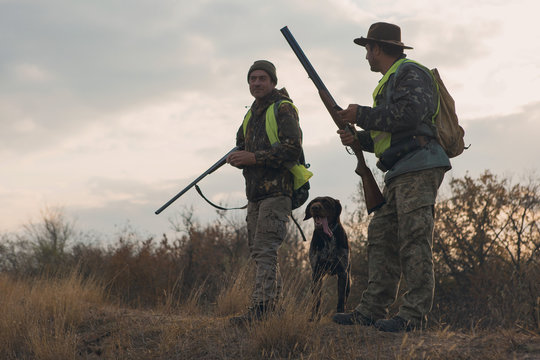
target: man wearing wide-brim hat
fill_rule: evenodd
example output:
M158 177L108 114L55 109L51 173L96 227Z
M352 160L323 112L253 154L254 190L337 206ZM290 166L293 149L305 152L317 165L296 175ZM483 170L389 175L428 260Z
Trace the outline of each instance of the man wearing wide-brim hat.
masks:
M407 59L403 51L412 48L401 41L401 30L399 26L383 22L371 24L367 36L354 39L354 43L365 47L367 60L373 72L380 72L383 76L373 92L373 106L350 105L339 113L343 125L353 124L363 129L354 136L345 131L338 131L344 146L359 141L365 151L374 152L378 160L377 165L385 174L384 205L375 212L368 229L368 260L369 282L358 305L351 313L339 313L333 316L333 322L344 325L355 325L373 326L382 331L396 332L423 329L433 303L434 279L432 248L433 217L436 195L445 173L451 166L447 155L436 139L436 129L433 121L438 110L438 91L429 70L418 63ZM389 306L395 301L401 275L406 283L406 292L397 315L387 319Z

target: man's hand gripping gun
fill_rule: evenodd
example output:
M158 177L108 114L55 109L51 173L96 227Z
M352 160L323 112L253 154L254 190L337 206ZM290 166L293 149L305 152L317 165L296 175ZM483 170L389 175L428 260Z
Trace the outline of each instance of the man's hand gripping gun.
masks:
M289 44L318 90L322 101L339 129L347 129L355 134L355 129L351 126L342 126L339 119L338 111L342 110L337 104L302 50L289 30L287 26L280 30ZM356 141L350 146L357 158L357 165L355 172L361 177L364 191L366 206L369 214L382 206L385 202L384 198L377 184L371 171L367 166L365 161L360 143Z

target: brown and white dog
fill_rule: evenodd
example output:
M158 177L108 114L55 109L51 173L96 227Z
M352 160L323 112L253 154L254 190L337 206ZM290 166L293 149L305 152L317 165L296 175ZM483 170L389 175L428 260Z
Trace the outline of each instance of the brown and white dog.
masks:
M314 296L314 300L313 315L318 318L321 299L322 282L325 275L337 275L338 281L338 292L337 313L345 312L345 305L350 292L351 283L350 272L350 252L347 235L340 221L340 216L342 208L339 200L326 196L313 199L306 207L304 221L313 218L314 224L314 230L309 251L309 256L312 272L312 292Z

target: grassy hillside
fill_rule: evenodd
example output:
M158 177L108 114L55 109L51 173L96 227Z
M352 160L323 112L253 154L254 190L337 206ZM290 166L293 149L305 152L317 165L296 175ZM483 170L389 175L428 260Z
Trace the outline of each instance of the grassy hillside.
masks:
M401 334L382 333L370 327L336 325L330 321L330 314L325 314L320 322L310 322L308 301L290 291L286 293L281 307L284 311L252 326L242 327L231 326L228 320L233 314L242 311L245 301L236 301L246 295L242 286L233 285L223 291L217 303L210 305L199 305L196 292L181 304L170 298L159 307L142 309L123 307L108 300L105 288L93 281L84 281L76 274L59 279L15 280L0 275L0 358L5 359L269 359L473 359L540 359L540 334L536 331L519 327L483 330L472 328L466 331L454 331L438 326L432 326L426 331Z
M42 222L29 224L17 233L0 234L0 359L385 359L540 359L540 185L538 179L516 184L488 173L477 178L452 179L452 195L437 203L433 250L436 280L434 306L428 317L426 331L403 334L385 334L371 328L338 326L330 321L336 305L336 279L331 277L323 283L322 321L310 322L310 288L311 270L307 260L309 243L301 240L296 228L291 226L279 252L280 271L285 282L280 314L247 328L230 326L228 319L246 309L252 288L253 276L247 243L247 231L244 220L228 218L224 212L215 223L200 225L188 211L171 223L175 235L158 238L142 236L128 229L105 242L90 234L79 233L60 211L44 212ZM342 217L350 242L353 282L347 308L352 309L359 301L367 285L367 228L369 220L361 200L359 210ZM396 301L388 311L392 317L399 307L404 287L403 281ZM304 230L309 238L310 228L306 221Z

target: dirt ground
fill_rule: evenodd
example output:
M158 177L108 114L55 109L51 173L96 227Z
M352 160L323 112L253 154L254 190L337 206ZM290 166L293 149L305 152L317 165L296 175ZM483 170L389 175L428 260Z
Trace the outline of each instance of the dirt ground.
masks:
M335 325L327 317L316 323L295 324L296 328L290 326L289 320L277 320L270 326L258 325L243 327L230 326L227 317L209 317L198 315L161 314L136 310L95 309L86 324L78 330L79 338L78 351L79 359L453 359L540 359L540 335L538 331L522 328L461 331L452 331L448 329L435 329L406 333L382 333L371 327Z

